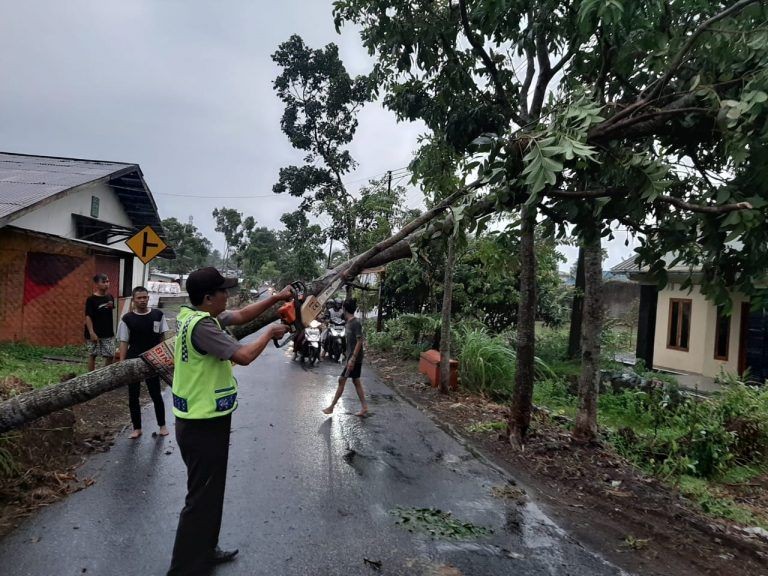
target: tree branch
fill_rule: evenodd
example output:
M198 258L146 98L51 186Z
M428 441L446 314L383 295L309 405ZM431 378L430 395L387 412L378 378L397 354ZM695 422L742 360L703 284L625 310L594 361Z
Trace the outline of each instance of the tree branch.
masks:
M495 63L485 49L482 43L475 35L471 28L470 24L465 0L459 0L459 4L463 31L475 52L482 61L492 80L498 101L510 112L512 119L520 125L524 124L523 119L515 112L515 108L509 98L507 94Z
M729 7L716 14L701 24L692 34L688 39L681 50L675 56L671 62L667 71L661 79L647 90L647 96L652 96L660 93L678 69L700 36L714 23L742 10L752 4L758 3L762 0L740 0Z
M546 45L545 38L543 33L539 33L536 37L536 56L539 70L529 115L536 119L540 116L546 92L547 87L552 76L551 65Z
M719 206L703 205L687 202L681 199L667 196L658 196L655 201L672 205L681 209L696 213L722 214L737 211L754 209L750 202L742 202L731 204L727 204Z
M663 195L658 197L653 201L672 205L684 210L699 213L708 213L719 214L743 210L750 210L754 208L749 202L742 202L717 206L718 205L704 205L687 202L678 198ZM572 199L582 199L611 198L619 196L628 196L632 194L632 191L622 187L610 189L574 190L548 189L543 194L554 197Z

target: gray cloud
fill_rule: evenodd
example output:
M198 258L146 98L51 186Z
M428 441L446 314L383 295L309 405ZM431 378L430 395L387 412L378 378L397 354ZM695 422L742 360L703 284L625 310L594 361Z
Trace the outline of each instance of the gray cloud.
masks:
M0 127L0 149L11 152L139 162L154 193L162 217L194 218L196 225L220 247L222 240L213 230L212 208L225 205L253 215L261 225L278 228L280 214L295 208L298 200L278 195L253 199L228 199L224 196L270 195L280 167L301 161L301 154L292 149L278 126L282 108L270 85L278 72L269 55L292 33L299 33L313 47L336 41L352 73L367 72L370 62L353 29L337 35L333 27L330 1L288 0L282 2L133 0L124 2L98 0L13 3L0 22L0 65L5 79L0 88L0 108L5 112ZM348 176L354 187L366 183L359 179L408 164L420 127L398 124L391 113L371 105L360 115L360 129L351 149L360 166L356 174ZM183 198L179 194L213 197L209 198Z

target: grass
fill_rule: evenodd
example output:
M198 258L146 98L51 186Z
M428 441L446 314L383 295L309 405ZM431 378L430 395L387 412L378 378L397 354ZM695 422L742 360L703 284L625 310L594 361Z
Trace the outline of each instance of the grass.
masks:
M0 380L10 377L16 378L36 388L43 387L53 383L59 383L63 377L72 374L78 375L86 372L85 353L84 348L80 346L52 347L41 347L20 343L2 343L0 347ZM44 360L46 356L77 359L82 361L79 363L50 363Z
M768 530L768 519L756 515L746 508L718 489L717 485L700 478L688 476L680 476L677 481L677 485L683 495L693 502L706 514L713 517L727 519L746 526L758 526Z

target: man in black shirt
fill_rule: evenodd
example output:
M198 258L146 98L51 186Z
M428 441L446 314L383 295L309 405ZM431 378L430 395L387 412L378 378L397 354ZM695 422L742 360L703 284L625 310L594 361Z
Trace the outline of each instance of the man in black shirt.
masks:
M84 334L88 355L87 369L92 372L95 368L95 360L97 356L103 357L106 365L111 364L114 360L115 352L114 329L113 311L115 307L114 297L108 293L110 283L107 274L100 273L93 277L93 294L87 298L85 305L85 327Z
M347 350L346 355L347 363L338 381L338 386L334 397L330 405L322 411L327 415L332 413L345 388L346 381L349 377L352 379L359 399L361 403L361 409L356 415L362 417L366 416L368 411L364 390L360 378L364 353L363 344L363 331L361 321L354 316L357 306L355 298L347 298L343 304L344 317L346 321L346 334Z
M118 328L119 352L120 361L130 358L136 358L163 341L168 328L166 320L162 310L148 308L149 295L146 287L140 286L133 289L132 294L132 302L135 310L123 316ZM160 436L167 436L169 432L165 424L165 409L160 387L160 381L158 375L146 378L146 385L153 403ZM142 434L141 408L139 403L140 389L141 382L131 382L128 387L129 393L129 407L133 430L128 438L134 439L139 438Z

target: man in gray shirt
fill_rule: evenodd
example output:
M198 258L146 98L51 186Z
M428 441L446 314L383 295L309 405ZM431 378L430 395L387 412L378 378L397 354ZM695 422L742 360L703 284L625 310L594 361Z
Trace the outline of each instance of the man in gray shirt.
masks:
M347 363L338 381L338 386L332 403L322 411L326 414L332 414L336 404L343 393L347 379L352 378L358 397L361 403L361 409L356 415L362 417L366 415L368 411L365 395L360 377L364 353L363 346L363 331L361 321L354 316L357 306L355 298L349 298L343 302L344 317L346 321Z

